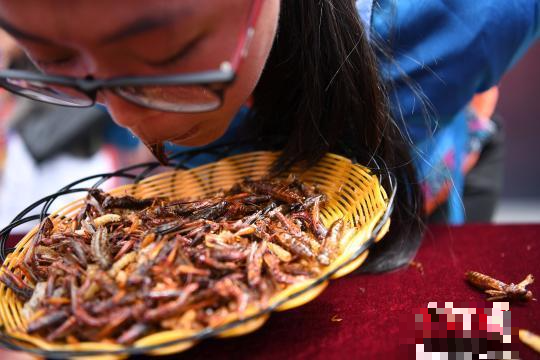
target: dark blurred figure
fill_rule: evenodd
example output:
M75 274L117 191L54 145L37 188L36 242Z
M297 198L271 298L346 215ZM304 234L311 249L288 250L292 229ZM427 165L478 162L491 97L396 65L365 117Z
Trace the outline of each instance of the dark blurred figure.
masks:
M5 226L16 214L30 203L57 190L64 185L79 178L93 174L111 171L119 167L149 159L145 148L139 146L139 141L126 130L117 126L103 107L76 109L51 105L14 96L0 88L0 225ZM0 31L0 67L5 68L37 71L34 66L8 35ZM55 205L59 206L70 201L73 197L65 197ZM115 186L120 184L112 182L108 186ZM16 231L25 231L19 227Z

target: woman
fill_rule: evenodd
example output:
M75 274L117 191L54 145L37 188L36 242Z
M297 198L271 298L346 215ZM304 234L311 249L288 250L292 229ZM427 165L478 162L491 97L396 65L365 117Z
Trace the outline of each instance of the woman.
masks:
M185 146L201 146L217 140L228 130L227 137L239 138L245 135L261 134L282 138L283 155L276 165L280 170L294 163L312 164L328 151L344 153L369 166L378 158L397 175L399 188L393 218L392 235L378 246L367 270L386 270L406 263L414 253L420 238L422 205L410 153L417 159L418 149L412 149L408 114L396 117L400 126L391 118L384 89L393 80L392 93L400 98L393 105L394 115L399 115L398 107L408 105L409 95L403 93L402 80L415 84L414 67L403 69L405 77L398 76L384 54L395 49L392 43L384 43L404 24L414 2L377 1L375 8L372 1L333 0L315 1L241 0L113 1L75 1L67 3L50 0L17 2L0 0L0 26L16 38L44 74L69 76L77 79L38 78L3 72L3 86L24 96L69 106L89 106L96 101L105 105L117 123L128 128L146 143L152 145L166 141ZM245 104L249 104L245 116L235 116ZM449 1L461 9L465 1ZM387 82L379 80L379 65ZM110 83L101 80L122 77ZM440 6L443 2L433 0L433 5ZM451 10L441 14L451 18ZM393 53L393 58L399 60L399 54Z

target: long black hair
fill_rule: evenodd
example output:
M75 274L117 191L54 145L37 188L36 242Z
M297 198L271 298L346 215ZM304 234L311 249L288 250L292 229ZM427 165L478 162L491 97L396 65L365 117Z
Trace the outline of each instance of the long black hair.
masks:
M384 83L380 79L373 44L368 41L366 32L358 16L354 0L282 0L278 32L262 76L254 92L254 119L266 135L285 136L284 151L276 166L282 170L295 163L301 163L309 167L329 151L342 153L345 146L360 163L369 166L378 158L398 178L398 190L389 234L375 246L362 270L376 272L389 270L408 263L420 244L422 232L422 199L410 156L410 148L390 114Z

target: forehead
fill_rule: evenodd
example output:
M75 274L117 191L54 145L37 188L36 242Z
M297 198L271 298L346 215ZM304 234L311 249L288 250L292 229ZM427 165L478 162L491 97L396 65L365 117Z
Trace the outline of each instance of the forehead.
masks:
M54 0L28 0L22 1L0 0L0 18L10 25L19 30L55 41L69 42L92 41L108 34L120 27L128 26L141 19L146 20L146 24L142 23L143 27L149 25L153 21L166 20L184 23L188 26L204 16L220 13L220 17L234 17L238 6L247 1L241 0L125 0L72 0L68 1Z

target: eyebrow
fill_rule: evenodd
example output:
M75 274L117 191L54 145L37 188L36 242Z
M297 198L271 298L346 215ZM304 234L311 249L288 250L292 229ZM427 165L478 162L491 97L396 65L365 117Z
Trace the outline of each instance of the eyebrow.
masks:
M41 43L52 44L51 41L39 36L28 33L18 29L0 17L0 27L6 32L15 38L23 40L28 40Z
M117 41L159 28L164 27L173 22L178 21L179 17L185 16L186 12L182 12L157 16L151 16L140 18L125 26L119 30L111 34L104 37L101 41L103 43L109 43Z
M180 12L158 16L149 16L137 19L111 34L104 36L99 42L105 44L117 41L162 27L164 27L175 21L178 21L179 17L184 17L188 13L185 11L180 11ZM0 17L0 27L9 34L14 37L21 40L27 40L44 44L54 44L54 42L41 36L29 33L19 29L9 23Z

